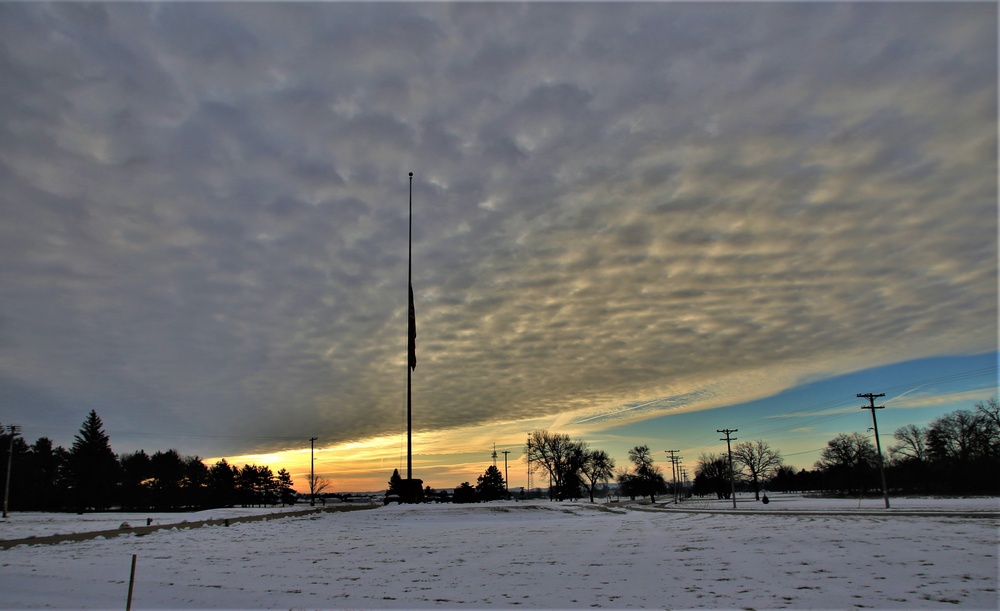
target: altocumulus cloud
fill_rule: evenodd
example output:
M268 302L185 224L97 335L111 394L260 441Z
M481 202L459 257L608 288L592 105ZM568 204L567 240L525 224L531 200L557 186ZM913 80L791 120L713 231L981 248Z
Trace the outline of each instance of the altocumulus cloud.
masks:
M331 443L398 432L405 369L407 172L414 171L418 429L426 431L543 417L595 422L723 405L778 392L806 375L831 374L923 356L996 349L997 8L990 4L150 4L0 4L0 393L6 418L41 436L74 429L92 407L115 429L160 434L186 452L212 453L275 449L314 434Z

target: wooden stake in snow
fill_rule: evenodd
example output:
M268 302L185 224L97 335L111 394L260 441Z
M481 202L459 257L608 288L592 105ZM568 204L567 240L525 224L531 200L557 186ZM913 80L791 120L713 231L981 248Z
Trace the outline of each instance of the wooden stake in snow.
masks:
M133 590L135 575L137 555L133 554L131 564L131 569L128 592L126 611L130 611L132 602Z

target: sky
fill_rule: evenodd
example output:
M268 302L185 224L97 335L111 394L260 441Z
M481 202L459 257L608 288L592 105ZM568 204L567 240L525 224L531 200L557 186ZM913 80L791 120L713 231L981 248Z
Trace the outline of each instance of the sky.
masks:
M854 394L896 387L884 415L919 398L930 412L897 410L922 421L997 394L997 5L990 3L4 3L0 5L0 424L18 424L29 443L42 435L68 447L90 409L101 417L116 452L175 448L183 454L290 468L301 487L313 451L318 471L340 489L379 489L405 458L408 203L413 192L412 255L418 361L413 375L414 476L437 488L474 480L491 461L492 444L520 461L526 432L542 428L580 438L625 462L628 446L683 450L686 461L718 447L716 431L804 410L856 409ZM802 427L778 427L767 440L809 468L824 439L795 437ZM831 423L849 432L866 426L859 413Z

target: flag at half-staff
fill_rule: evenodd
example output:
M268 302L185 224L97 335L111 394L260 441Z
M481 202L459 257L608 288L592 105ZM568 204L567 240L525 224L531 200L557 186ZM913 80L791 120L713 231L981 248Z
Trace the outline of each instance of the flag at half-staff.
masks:
M416 366L416 355L415 350L416 336L415 313L412 280L412 189L413 172L409 176L409 217L408 240L408 349L407 384L406 388L407 394L407 477L402 483L401 499L405 502L420 502L423 497L422 480L414 478L412 472L412 390L411 375Z
M415 348L416 338L414 301L412 283L409 286L408 328L408 364L411 371L416 369L416 357Z

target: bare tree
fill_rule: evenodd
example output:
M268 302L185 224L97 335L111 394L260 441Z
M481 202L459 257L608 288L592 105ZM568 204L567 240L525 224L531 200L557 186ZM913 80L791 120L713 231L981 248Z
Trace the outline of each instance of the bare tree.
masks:
M306 478L309 485L310 494L313 498L328 488L331 484L330 480L320 475L312 473L306 476Z
M603 481L606 482L614 476L615 461L603 450L585 451L583 465L581 471L586 479L584 484L587 488L589 493L591 502L594 502L594 492L597 484Z
M876 469L877 463L877 452L875 447L867 436L856 432L849 434L839 434L833 439L828 442L827 447L821 451L821 458L816 464L817 468L830 474L838 479L843 491L850 492L856 488L863 492L866 488L865 479L868 474Z
M632 493L642 496L648 495L653 503L655 500L655 494L666 492L667 488L665 479L660 468L654 464L652 454L648 446L643 445L634 447L628 451L628 457L635 467L631 473L626 472L619 476L619 481L625 485Z
M986 439L987 448L991 455L995 456L1000 453L1000 403L994 398L990 398L985 403L981 401L976 403L975 406L982 423Z
M994 398L990 398L985 403L981 401L977 403L973 406L977 408L977 412L989 420L995 428L1000 429L1000 403Z
M896 430L893 436L899 443L889 448L890 456L898 460L913 460L923 463L927 457L927 430L913 424L909 424Z
M550 475L557 497L561 500L577 494L578 490L571 489L579 484L579 474L584 462L586 446L582 441L572 441L568 435L550 433L546 430L536 430L530 434L526 448L526 454L532 471L543 470Z
M718 499L730 498L730 490L728 460L725 456L713 453L703 454L699 458L695 472L694 493L698 494L715 493Z
M745 471L748 476L752 479L756 500L760 500L760 480L770 477L781 465L782 458L779 452L773 449L762 440L747 441L736 444L733 448L733 460L741 471Z
M933 420L928 431L928 447L931 457L937 460L952 461L963 469L975 458L987 453L985 439L985 415L967 410L957 410Z

